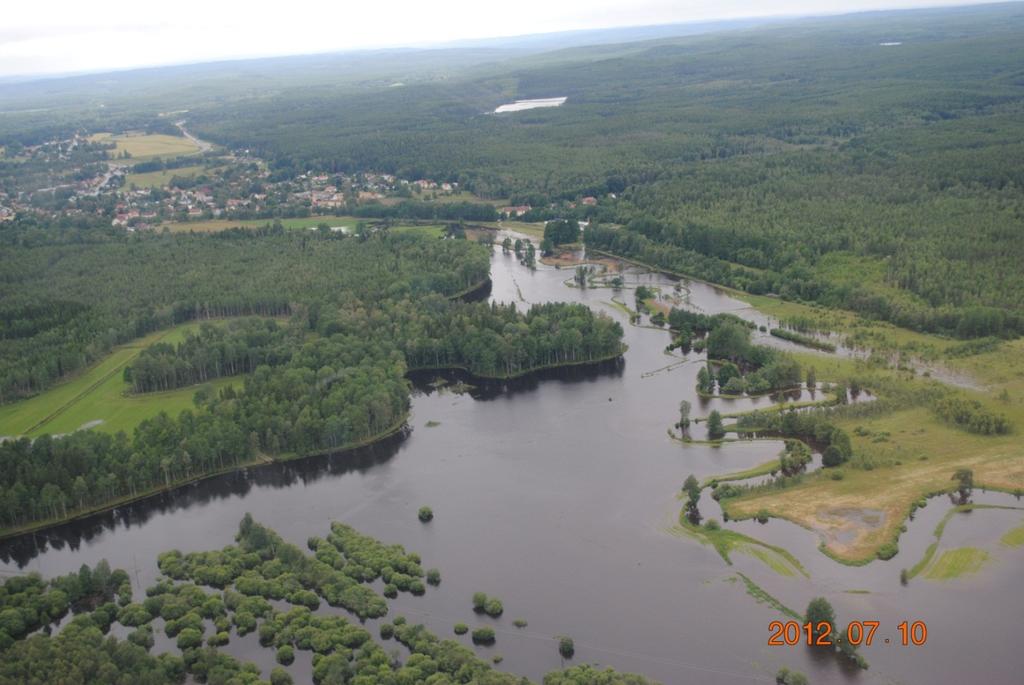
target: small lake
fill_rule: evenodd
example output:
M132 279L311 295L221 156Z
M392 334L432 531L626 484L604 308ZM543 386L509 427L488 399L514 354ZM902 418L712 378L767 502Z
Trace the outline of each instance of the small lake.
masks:
M567 97L550 98L519 100L509 104L501 105L494 110L494 113L501 113L522 111L531 109L540 108L559 107L567 101Z
M439 567L443 581L420 598L404 594L391 602L391 616L402 614L449 638L456 621L494 626L498 643L476 649L481 656L504 655L500 669L537 679L561 665L554 636L566 633L576 639L575 663L597 662L673 684L771 683L779 666L803 670L813 683L1016 683L1024 664L1017 631L1024 604L1019 587L1024 549L1001 548L997 540L1007 527L1024 520L1024 511L985 510L954 517L947 529L951 545L990 548L993 560L974 576L946 583L917 579L902 587L898 570L914 565L932 539L933 528L951 506L947 498L935 498L909 523L896 558L858 568L839 565L818 552L816 535L784 521L730 523L731 527L791 551L809 571L811 579L781 577L753 557L734 553L732 568L712 549L670 533L681 507L676 495L688 473L700 478L745 469L777 456L782 441L736 441L718 446L681 444L666 436L682 399L691 401L695 417L716 408L732 411L770 404L771 398L701 401L694 392L701 355L666 354L667 330L631 325L612 299L632 303L631 285L655 286L705 313L730 311L769 328L774 321L712 286L625 266L626 290L571 288L573 270L542 266L532 272L495 247L491 299L520 305L556 300L579 301L622 321L629 349L622 364L554 373L461 393L433 386L434 374L417 378L409 433L357 451L267 466L203 481L168 494L41 533L0 543L0 571L63 574L105 558L130 572L137 595L157 578L156 554L167 549L208 550L229 545L246 511L304 549L307 536L327 534L330 520L340 520L387 543L399 543L422 555L425 567ZM881 621L878 636L893 639L862 650L872 669L851 674L803 647L767 647L768 623L785 617L747 595L735 572L744 573L788 606L801 611L813 596L828 596L842 624L855 619ZM267 678L275 653L259 647L256 634L233 639L224 650L261 665ZM470 599L475 590L501 597L506 611L498 620L473 615ZM925 620L929 639L923 647L898 646L898 622ZM310 681L311 654L299 651L291 671L299 683ZM1017 505L1013 497L977 493L976 501ZM423 526L415 514L423 504L433 507L434 521ZM757 340L784 348L793 345L758 331ZM705 497L704 516L720 516L715 504ZM529 621L523 630L512 626L517 617Z

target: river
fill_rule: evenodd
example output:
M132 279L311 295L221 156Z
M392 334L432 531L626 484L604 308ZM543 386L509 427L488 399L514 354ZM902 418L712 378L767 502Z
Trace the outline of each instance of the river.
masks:
M156 554L167 549L206 550L229 545L245 512L303 547L308 536L327 534L330 520L340 520L387 543L401 543L442 572L442 584L418 598L404 594L391 602L391 615L403 614L447 638L456 622L492 624L498 643L477 649L481 656L504 655L499 668L536 679L561 665L554 636L565 634L575 638L575 663L595 662L671 683L720 684L771 682L780 665L803 670L813 683L1016 683L1024 661L1016 631L1024 606L1018 584L1024 549L999 548L999 534L1024 519L1024 511L986 510L953 517L946 534L991 549L994 560L973 577L945 583L918 579L902 587L898 570L919 560L949 502L936 498L910 522L896 559L855 569L835 563L819 552L815 535L785 521L733 523L734 528L792 551L808 569L811 579L782 577L754 558L737 553L728 567L713 549L669 532L681 508L676 496L687 473L706 476L744 469L771 459L782 449L778 440L684 445L667 437L681 399L691 400L697 417L717 406L732 411L770 404L770 398L702 401L693 392L700 356L667 356L668 331L630 325L621 309L611 304L613 290L570 288L572 270L542 266L532 272L495 247L491 299L507 302L581 301L622 321L629 349L622 364L558 373L462 394L420 383L412 402L411 433L353 452L267 466L207 480L112 512L0 544L0 571L62 574L105 558L130 572L137 594L156 579ZM743 572L785 604L801 612L812 597L824 594L834 603L840 624L856 619L881 621L875 645L862 650L872 669L852 673L802 647L768 647L768 622L786 617L747 595L734 573ZM732 297L704 283L688 283L689 304L706 312L735 311L763 326L772 322ZM270 671L274 652L259 647L254 633L223 648ZM499 620L475 617L469 600L476 590L502 598L506 611ZM899 645L897 624L904 620L927 622L928 642L920 647ZM627 267L624 279L673 291L675 279ZM309 681L310 653L299 652L291 669L298 682ZM432 506L435 519L425 526L415 516L420 505ZM977 500L1016 505L1013 497L978 494ZM764 343L790 345L758 332ZM529 621L525 629L512 626L517 617Z

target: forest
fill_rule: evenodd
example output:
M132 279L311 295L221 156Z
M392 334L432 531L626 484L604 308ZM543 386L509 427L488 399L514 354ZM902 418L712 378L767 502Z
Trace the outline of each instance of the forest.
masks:
M58 379L100 358L115 345L181 322L229 316L289 316L300 302L314 312L321 306L360 299L412 296L433 292L451 296L486 281L489 269L488 251L466 241L427 241L414 236L381 236L365 240L315 232L291 233L271 227L264 231L229 231L211 235L106 235L90 230L23 232L19 241L0 247L0 402L38 393ZM2 229L17 234L19 225Z

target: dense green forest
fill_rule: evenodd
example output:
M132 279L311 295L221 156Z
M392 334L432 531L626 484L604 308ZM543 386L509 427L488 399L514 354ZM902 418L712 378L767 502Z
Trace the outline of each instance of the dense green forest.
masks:
M380 576L414 594L425 593L420 557L397 545L386 545L341 523L333 523L327 538L309 537L310 556L246 514L240 524L236 544L208 552L167 551L159 556L159 566L165 577L145 590L145 598L134 597L125 571L111 571L105 561L48 583L36 575L12 578L0 585L0 684L73 682L88 685L168 685L194 681L218 685L265 685L259 666L239 661L218 648L255 631L263 648L275 651L277 663L270 673L270 685L289 685L294 681L287 669L298 650L312 652L313 682L317 685L448 685L470 682L486 685L528 685L529 680L496 670L460 641L440 638L424 626L397 615L380 625L379 640L347 614L316 613L322 600L361 619L388 615L388 602L369 585ZM581 666L547 674L545 684L648 685L642 676ZM157 629L174 641L181 654L153 653ZM409 651L401 658L389 652L382 643L393 639ZM77 615L56 633L52 624L66 614L71 603ZM115 623L133 629L122 641L109 634ZM276 608L272 601L289 603L287 609ZM29 630L46 629L28 637Z
M69 235L25 232L17 243L0 249L0 401L37 393L57 379L101 357L114 345L186 320L245 315L280 316L292 314L294 305L303 303L315 309L323 304L437 293L451 296L486 280L489 270L488 251L464 241L426 241L414 236L383 236L366 241L315 232L291 233L272 229L265 231L232 231L211 235L149 235L105 237L92 231L70 231ZM18 226L3 229L18 234Z
M157 343L143 350L138 357L123 373L125 381L131 383L134 392L162 391L206 382L216 378L252 372L261 365L275 366L287 361L292 354L287 339L289 329L280 325L274 320L243 318L228 320L223 327L204 322L196 334L186 331L184 340L176 346L166 343Z
M456 181L482 195L532 203L548 219L547 202L605 195L600 205L578 213L629 226L623 236L600 235L592 244L664 267L758 292L840 306L915 329L967 337L1024 332L1024 281L1020 277L1024 177L1017 160L1024 157L1024 87L1018 66L1024 59L1024 9L1011 4L800 21L772 28L550 53L511 63L496 74L341 98L319 93L296 104L295 96L202 108L194 114L196 129L220 143L257 150L277 169L341 171L386 170L408 177ZM487 114L494 106L515 98L568 96L566 105L505 115Z

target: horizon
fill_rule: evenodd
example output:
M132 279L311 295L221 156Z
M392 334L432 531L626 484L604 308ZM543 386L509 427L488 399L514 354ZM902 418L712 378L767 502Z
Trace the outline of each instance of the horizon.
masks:
M11 83L157 68L252 60L399 50L457 49L472 44L579 33L749 21L783 21L887 11L941 9L1003 3L969 0L829 0L823 4L802 0L762 3L749 0L691 0L683 4L662 0L650 0L624 10L608 0L586 5L575 0L553 14L537 0L526 0L526 5L541 11L519 13L514 20L495 26L488 12L474 8L469 0L453 0L447 4L462 20L452 27L447 20L449 12L432 12L430 17L407 17L386 34L370 32L355 41L335 37L329 16L321 28L302 24L311 11L328 14L338 10L317 0L298 0L301 5L282 20L263 25L253 20L231 24L223 14L201 28L206 31L243 34L240 40L214 42L194 39L196 27L189 24L175 25L164 17L154 17L147 22L97 24L91 21L52 23L34 21L33 11L17 8L0 34L0 82ZM249 36L278 38L288 34L297 18L304 29L319 28L303 48L292 39L287 48L264 50L241 49L254 41ZM371 9L358 26L378 26L381 20ZM191 16L187 7L198 5L197 0L184 0L179 15ZM103 5L130 7L124 0L107 0ZM434 31L430 40L415 40L414 35ZM394 12L400 13L418 5L405 3ZM445 21L444 31L437 32L436 19ZM95 48L113 43L113 52ZM197 50L189 47L197 44L205 46ZM139 13L132 7L132 19Z

